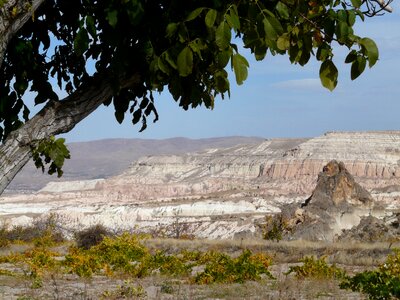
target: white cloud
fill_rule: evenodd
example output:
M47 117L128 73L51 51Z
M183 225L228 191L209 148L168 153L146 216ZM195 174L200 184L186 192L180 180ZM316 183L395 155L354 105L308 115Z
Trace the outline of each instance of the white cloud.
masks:
M277 88L281 89L310 90L321 90L321 83L319 79L315 78L306 78L304 79L300 79L290 80L273 83L271 86Z

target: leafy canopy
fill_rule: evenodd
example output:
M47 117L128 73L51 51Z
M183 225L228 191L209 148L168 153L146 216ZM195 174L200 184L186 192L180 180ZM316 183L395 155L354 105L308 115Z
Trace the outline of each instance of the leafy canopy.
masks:
M131 113L133 124L142 123L141 131L146 128L148 116L153 115L155 122L158 118L153 94L167 89L183 109L203 105L208 108L214 108L215 97L229 95L230 91L227 68L233 68L237 84L241 84L247 79L249 63L239 51L238 42L242 40L245 48L250 49L257 60L263 60L268 55L287 55L292 64L306 65L312 56L321 62L319 75L323 86L332 91L337 85L338 71L333 61L333 44L344 46L350 51L344 62L351 64L351 78L355 79L363 72L367 63L371 68L378 60L378 50L373 40L355 35L353 27L357 20L365 21L361 6L366 1L314 0L306 1L284 0L279 1L245 0L182 1L172 0L47 0L9 43L0 74L0 141L4 141L10 133L18 128L29 119L29 110L22 98L29 90L36 93L35 104L59 101L53 81L57 82L57 87L71 94L81 91L97 75L105 76L112 82L114 94L103 104L114 106L116 120L121 123L127 111ZM128 87L121 85L122 80L139 75L139 83Z

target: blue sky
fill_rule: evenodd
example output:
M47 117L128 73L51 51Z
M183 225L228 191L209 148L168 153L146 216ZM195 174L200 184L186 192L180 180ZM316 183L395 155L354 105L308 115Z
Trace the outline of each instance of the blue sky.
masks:
M335 60L340 72L338 86L332 93L321 86L318 76L319 64L312 60L306 67L291 64L286 56L273 57L269 55L263 62L257 62L245 53L250 63L249 76L243 86L236 86L235 79L231 79L231 98L217 99L214 111L198 108L187 111L182 110L167 93L157 96L156 104L161 119L155 124L150 122L145 132L139 133L140 126L132 126L129 115L121 126L114 118L112 107L102 107L75 127L70 133L64 135L68 142L93 140L108 138L160 138L181 137L198 138L239 135L246 136L258 136L267 138L284 137L306 137L317 136L329 131L390 130L400 130L400 55L400 8L399 1L392 3L395 12L381 17L376 17L359 24L356 34L370 37L377 42L380 52L380 60L372 69L368 69L355 81L350 80L350 67L342 63L347 52L339 48L335 55Z

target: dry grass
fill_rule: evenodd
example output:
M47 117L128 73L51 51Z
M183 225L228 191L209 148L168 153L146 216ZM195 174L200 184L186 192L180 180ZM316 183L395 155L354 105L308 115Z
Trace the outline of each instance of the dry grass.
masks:
M43 279L43 287L36 289L31 288L32 281L28 278L0 275L0 299L16 299L23 296L27 299L115 299L120 293L144 289L146 299L278 299L365 299L361 294L339 289L337 280L298 279L291 275L284 275L290 267L298 263L301 258L313 255L318 257L326 256L329 263L335 263L349 272L360 271L373 267L382 262L391 251L388 243L337 243L298 241L288 241L274 242L262 240L190 240L162 239L145 239L144 244L153 251L160 250L175 254L184 249L188 250L207 251L213 250L227 253L233 256L241 254L244 249L249 249L254 252L263 252L273 256L273 264L270 268L271 273L275 276L275 280L265 278L257 282L248 281L242 284L218 284L204 285L190 284L188 278L182 277L166 277L156 273L142 279L133 279L121 274L111 277L96 275L89 279L80 278L76 275L56 273L47 274ZM22 252L33 246L29 244L19 245L14 244L1 249L0 255L6 255L13 252ZM68 252L68 248L72 242L60 244L52 249L64 256ZM129 299L136 299L140 296Z
M188 240L166 239L150 239L145 242L148 247L152 249L162 249L169 253L176 253L183 249L204 251L213 250L219 251L235 255L241 253L243 249L249 249L254 252L265 252L273 256L275 263L295 263L305 256L327 256L328 262L352 266L376 266L383 262L392 251L391 249L400 247L400 243L395 244L390 247L390 243L363 243L357 242L353 243L343 242L316 242L297 240L276 242L256 239L248 240Z

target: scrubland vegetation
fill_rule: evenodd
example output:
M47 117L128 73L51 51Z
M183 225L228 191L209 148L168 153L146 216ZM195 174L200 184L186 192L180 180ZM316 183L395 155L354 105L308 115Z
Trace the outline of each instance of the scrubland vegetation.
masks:
M57 225L56 218L51 217L46 220L37 222L30 227L1 227L0 232L0 298L5 299L208 299L382 299L400 299L400 251L389 249L388 244L338 244L295 241L291 242L275 242L264 240L242 240L224 241L165 239L148 235L128 233L112 234L103 226L98 225L74 234L74 240L65 240Z

